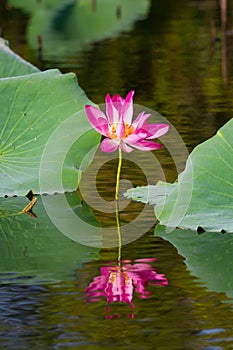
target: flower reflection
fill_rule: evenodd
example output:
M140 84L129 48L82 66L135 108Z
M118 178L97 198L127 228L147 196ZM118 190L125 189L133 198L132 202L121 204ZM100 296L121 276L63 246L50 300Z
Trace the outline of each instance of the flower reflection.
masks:
M106 298L108 304L115 302L123 302L130 305L132 309L134 308L133 299L134 288L136 293L138 293L139 297L145 299L150 296L150 292L145 288L149 285L159 285L164 286L168 285L168 279L162 274L157 273L150 263L155 261L157 259L151 258L147 259L140 259L136 260L132 263L128 260L121 261L119 265L111 266L104 266L100 268L100 276L95 277L88 287L86 288L87 300L89 302L95 302L101 300L102 298ZM110 312L110 308L108 306L105 311ZM120 315L113 315L114 319ZM133 313L128 316L133 318ZM113 318L109 314L107 318Z

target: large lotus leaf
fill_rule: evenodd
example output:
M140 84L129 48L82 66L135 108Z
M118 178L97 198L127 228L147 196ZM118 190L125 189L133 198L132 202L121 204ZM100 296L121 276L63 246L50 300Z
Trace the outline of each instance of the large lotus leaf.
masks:
M10 50L7 43L4 39L0 38L0 78L10 77L28 74L34 73L40 71L35 67L27 62Z
M233 168L233 119L232 119L220 129L214 137L199 145L195 148L188 158L185 170L179 175L178 182L174 184L158 183L157 187L149 187L150 195L148 195L148 187L140 189L134 189L128 192L128 197L144 202L148 202L148 197L151 204L155 204L155 215L159 219L161 224L170 227L174 227L178 226L195 230L200 227L207 231L218 232L224 230L229 232L233 232L233 184L232 180Z
M38 200L33 210L37 217L37 219L23 213L22 210L28 203L27 198L21 197L15 197L11 198L0 198L0 214L1 218L0 231L0 245L1 249L0 270L0 279L1 283L22 282L26 282L30 283L59 280L70 280L75 279L76 270L82 263L93 259L98 258L98 249L78 243L64 236L56 226L52 224L51 220L44 207L42 201L42 197L38 197ZM80 223L76 230L77 237L90 236L96 241L100 239L100 231L98 227L95 230L95 236L87 230L89 226L85 224L85 221L97 225L97 223L89 208L83 204L76 192L66 194L66 198L69 203L70 208L75 214L81 218ZM59 209L59 213L67 211L66 207L62 207L60 199L64 195L54 195L49 197L50 205Z
M176 183L171 184L161 181L160 181L156 184L158 185L139 186L135 188L131 188L127 190L127 192L123 195L129 199L147 204L154 205L160 205L164 204L164 202L171 193L172 191L176 189Z
M48 1L34 2L32 4L24 1L22 5L16 0L10 0L11 4L16 7L20 6L32 13L32 16L28 30L28 39L32 48L37 49L38 41L38 34L42 39L43 57L48 59L53 57L57 60L60 57L68 57L75 54L79 51L84 49L91 43L115 36L132 28L134 21L144 18L149 10L150 0L90 0L69 1L63 2L59 1L48 4Z
M0 195L25 195L30 188L37 193L63 191L71 191L77 188L82 170L81 160L99 141L99 135L91 128L83 109L85 104L90 102L82 90L78 85L76 77L73 73L62 75L57 69L33 74L0 80L0 101L1 107L0 130L0 180L1 186ZM62 172L63 186L57 185L56 178L60 178L60 172ZM68 155L72 151L72 158ZM74 141L76 148L74 153ZM67 163L64 158L69 159Z
M185 262L190 272L206 285L210 291L225 292L229 297L233 297L233 233L227 233L223 234L214 232L199 234L195 231L188 230L176 229L173 232L167 233L166 227L158 225L155 229L155 235L159 236L173 244L181 255L185 258Z

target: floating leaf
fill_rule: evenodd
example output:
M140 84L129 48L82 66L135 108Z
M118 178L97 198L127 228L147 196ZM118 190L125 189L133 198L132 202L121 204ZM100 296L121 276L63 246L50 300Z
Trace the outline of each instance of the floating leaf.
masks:
M149 203L155 204L155 215L159 219L161 224L173 228L178 226L195 230L200 226L206 231L219 231L224 230L229 232L233 232L233 139L233 119L232 119L220 129L214 137L199 145L195 148L188 158L185 170L179 175L177 183L173 184L160 183L152 188L152 193L148 195L148 188L140 189L134 189L127 192L128 196L133 198L145 202L149 199Z
M156 205L163 204L166 199L171 192L176 188L176 184L171 184L164 182L160 181L155 185L143 186L139 186L135 188L132 188L128 189L126 193L124 194L126 198L139 202L152 205Z
M6 198L0 198L0 214L1 218L0 231L0 244L1 248L0 271L0 277L1 283L22 283L26 281L28 283L40 283L58 280L71 280L76 278L76 269L83 263L89 260L98 258L98 249L78 243L78 239L84 239L83 237L88 236L88 239L100 242L101 238L98 224L90 210L81 200L76 192L66 194L66 198L69 203L70 209L80 218L78 227L76 227L76 242L64 236L55 225L54 226L43 205L42 199L39 195L37 202L32 210L38 219L34 219L21 211L29 203L28 199L22 197ZM66 207L62 207L60 199L61 195L49 196L50 205L59 209L59 215L66 212ZM88 226L85 221L92 223L93 232L88 232Z
M57 69L33 74L11 78L0 79L0 100L1 108L0 131L0 180L1 186L0 195L25 195L31 189L37 193L46 192L50 193L58 191L71 191L76 189L83 169L81 164L83 157L99 143L99 135L92 130L83 109L85 104L90 102L77 83L76 76L72 73L63 75ZM61 171L64 180L62 186L57 185ZM88 156L91 162L92 153ZM64 165L62 162L64 157Z

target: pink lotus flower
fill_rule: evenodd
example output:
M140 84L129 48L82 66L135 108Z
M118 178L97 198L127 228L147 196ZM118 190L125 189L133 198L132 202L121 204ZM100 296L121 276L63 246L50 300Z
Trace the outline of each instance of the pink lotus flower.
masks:
M89 302L99 301L104 296L107 300L108 304L115 302L124 302L128 304L133 308L134 306L132 302L133 298L133 292L134 288L141 298L147 299L151 293L145 289L148 284L155 285L168 285L168 282L166 278L163 274L158 274L152 266L148 263L157 260L153 258L150 259L137 259L133 265L130 261L122 261L120 266L104 266L100 268L101 275L94 278L94 279L86 289L87 296Z
M164 124L152 124L146 123L151 114L145 114L145 112L141 112L133 122L133 99L134 91L130 91L125 99L118 95L115 95L111 98L109 94L106 95L106 116L102 111L95 107L90 105L85 106L87 116L89 121L96 131L106 137L101 144L101 150L104 152L114 152L120 147L125 152L131 152L135 149L147 151L155 150L161 148L161 145L150 140L161 137L163 135L168 131L170 125Z

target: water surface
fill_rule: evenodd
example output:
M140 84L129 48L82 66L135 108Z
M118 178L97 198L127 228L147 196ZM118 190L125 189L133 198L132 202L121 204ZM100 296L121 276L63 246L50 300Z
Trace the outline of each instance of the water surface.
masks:
M41 18L35 7L40 1L17 5L15 1L0 1L0 25L4 38L9 40L12 49L41 69L58 68L64 73L72 71L76 73L80 84L90 99L96 103L103 103L107 92L125 95L131 88L136 91L135 102L157 111L173 124L190 151L199 143L214 135L218 128L232 117L233 73L232 68L232 2L228 1L227 23L222 23L219 1L157 0L141 2L137 9L132 10L129 23L120 22L126 8L119 2L113 6L117 29L107 31L102 37L89 38L82 46L75 30L69 24L74 22L75 2L65 6L61 0L59 6L49 5ZM27 243L22 243L20 254L28 258L29 269L36 275L41 267L37 265L37 255L46 256L46 271L50 274L36 281L32 273L12 270L14 236L23 232L5 228L8 247L3 255L8 257L10 269L2 269L0 277L0 349L81 349L96 350L104 347L118 349L217 350L233 348L232 327L233 315L229 300L225 294L210 290L187 270L184 259L171 244L154 235L153 226L140 238L122 248L121 259L131 261L154 258L150 268L166 277L169 285L147 283L146 290L151 293L144 299L135 289L133 297L133 309L128 303L113 303L109 306L105 298L89 303L85 290L95 277L99 276L101 267L116 265L119 253L117 248L104 249L93 253L86 248L78 260L78 245L56 232L56 247L45 252L45 247L40 242L50 234L49 230L40 233L38 244L31 230L32 248L27 251ZM99 151L96 156L102 159L103 165L98 176L98 189L105 200L112 201L114 192L116 160L105 162ZM178 172L169 153L164 149L155 154L163 170L163 175L169 181L175 181ZM134 185L146 185L145 174L135 165L124 161L122 176ZM143 205L133 203L121 215L122 221L131 221L142 209ZM103 213L93 208L94 214L105 227L115 223L115 215ZM89 188L93 183L94 169L92 165L85 175L84 187ZM140 154L144 161L144 169L150 169L151 164L147 154ZM55 276L54 264L63 268L61 274ZM161 178L161 171L152 173L155 182ZM92 2L92 11L98 11L98 0ZM70 256L56 253L58 249L70 252ZM182 158L180 167L185 166Z

